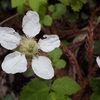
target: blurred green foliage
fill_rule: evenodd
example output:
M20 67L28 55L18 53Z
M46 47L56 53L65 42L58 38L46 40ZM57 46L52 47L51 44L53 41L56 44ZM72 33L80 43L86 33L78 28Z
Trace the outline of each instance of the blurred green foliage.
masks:
M66 65L66 64L65 60L61 59L62 53L62 52L60 48L57 48L47 54L49 55L49 56L52 62L53 66L55 66L55 68L60 69L65 67Z
M71 100L68 95L73 95L71 94L75 93L81 89L79 85L72 79L67 77L64 77L60 78L54 81L52 85L52 81L47 81L39 79L34 79L25 86L24 86L22 91L21 92L20 96L20 100L32 100L34 97L34 100ZM66 96L64 95L67 94Z
M90 87L92 88L93 92L90 97L90 100L100 100L100 77L98 78L93 77L91 78L89 84L90 82Z
M52 24L53 18L54 20L57 19L61 19L62 15L67 14L70 21L71 20L77 20L78 18L78 14L77 16L75 12L74 15L73 14L69 14L69 13L65 11L69 11L67 9L67 7L71 7L71 8L74 12L80 11L85 3L87 3L87 0L72 0L74 1L68 0L59 0L59 3L54 4L50 5L48 4L48 0L20 0L22 1L18 0L11 0L12 8L18 7L17 8L17 10L19 14L23 13L25 9L26 6L27 8L27 6L33 10L39 13L40 17L40 20L41 24L45 25L46 26L51 26ZM52 13L50 14L48 13L47 15L47 11L48 10Z

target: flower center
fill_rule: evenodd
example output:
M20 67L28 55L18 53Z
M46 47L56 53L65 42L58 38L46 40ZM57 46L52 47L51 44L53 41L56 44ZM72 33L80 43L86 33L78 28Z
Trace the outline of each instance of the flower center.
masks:
M26 57L31 57L35 56L38 52L39 47L38 46L37 41L36 43L35 39L31 38L27 38L23 36L21 40L20 44L18 48L18 50L26 55Z

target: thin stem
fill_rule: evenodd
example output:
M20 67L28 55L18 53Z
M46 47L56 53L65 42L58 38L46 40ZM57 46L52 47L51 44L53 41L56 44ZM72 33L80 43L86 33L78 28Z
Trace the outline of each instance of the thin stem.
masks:
M6 19L1 22L0 21L0 26L10 20L17 16L19 14L14 14L14 15Z

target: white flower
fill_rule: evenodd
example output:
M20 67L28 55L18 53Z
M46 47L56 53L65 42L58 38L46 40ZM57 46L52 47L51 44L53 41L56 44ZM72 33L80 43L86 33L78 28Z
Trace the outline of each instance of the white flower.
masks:
M2 69L7 73L12 73L12 74L24 72L27 70L27 62L26 58L29 57L33 56L32 59L32 68L35 74L40 77L44 79L51 79L54 75L54 70L52 66L52 64L49 58L44 56L37 56L38 50L39 49L43 50L41 51L49 52L55 49L55 48L60 46L60 41L58 36L56 35L43 35L44 39L40 39L38 43L37 43L33 37L34 37L40 32L41 28L41 26L39 22L39 16L36 12L32 11L28 11L24 17L23 18L22 24L23 32L25 33L26 37L22 37L12 28L4 27L0 27L0 44L5 48L9 50L15 49L17 46L19 49L19 51L16 51L7 55L4 60L2 64Z
M97 57L96 60L97 63L100 68L100 57Z

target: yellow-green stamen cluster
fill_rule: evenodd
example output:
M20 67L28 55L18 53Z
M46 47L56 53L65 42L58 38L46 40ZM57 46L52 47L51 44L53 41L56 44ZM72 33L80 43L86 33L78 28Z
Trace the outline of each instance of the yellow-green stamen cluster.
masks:
M39 50L37 42L36 43L35 39L31 38L27 38L23 36L21 40L20 44L18 48L20 52L24 53L27 57L31 57L35 56L38 52L38 48Z

